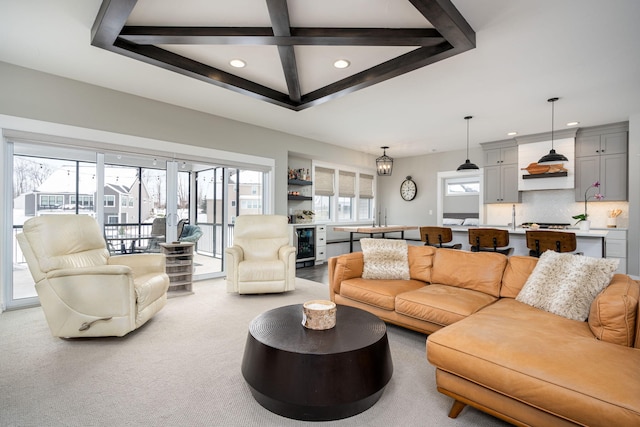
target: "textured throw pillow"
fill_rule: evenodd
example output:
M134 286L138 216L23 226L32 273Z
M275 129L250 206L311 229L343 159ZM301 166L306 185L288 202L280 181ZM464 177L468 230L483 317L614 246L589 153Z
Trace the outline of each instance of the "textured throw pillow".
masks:
M570 319L583 321L587 319L592 302L601 291L609 284L618 265L618 260L590 257L550 251L546 251L541 256L537 264L516 298L516 300L532 306Z
M362 278L367 279L395 279L410 280L408 257L408 246L405 240L385 239L364 238L360 240L363 253L364 261L364 266Z

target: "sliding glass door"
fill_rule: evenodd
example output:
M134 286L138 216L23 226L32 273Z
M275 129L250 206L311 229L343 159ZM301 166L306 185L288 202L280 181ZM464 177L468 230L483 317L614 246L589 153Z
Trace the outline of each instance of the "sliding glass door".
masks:
M109 251L113 254L119 254L160 251L159 243L178 241L185 230L191 232L195 226L199 237L195 241L194 280L224 276L224 248L233 243L233 226L237 214L264 214L265 199L264 184L265 172L217 166L212 162L192 162L173 159L162 159L152 155L111 152L106 153L54 145L18 142L9 143L13 169L12 278L4 286L5 302L8 308L39 304L32 279L15 237L29 217L48 214L87 214L93 216L103 228Z

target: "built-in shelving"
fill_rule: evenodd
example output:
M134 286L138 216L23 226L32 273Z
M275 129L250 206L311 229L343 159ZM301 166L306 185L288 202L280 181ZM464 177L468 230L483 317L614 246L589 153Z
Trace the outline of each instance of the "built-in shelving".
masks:
M289 185L312 185L312 181L306 180L293 179L289 179L288 182Z

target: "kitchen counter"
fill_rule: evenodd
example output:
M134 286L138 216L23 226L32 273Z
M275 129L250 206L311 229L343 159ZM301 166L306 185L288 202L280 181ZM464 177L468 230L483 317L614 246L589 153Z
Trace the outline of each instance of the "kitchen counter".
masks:
M582 252L584 255L598 258L606 256L605 238L609 231L604 229L594 229L587 231L583 231L577 229L541 229L541 231L555 231L575 233L577 241L577 252ZM518 227L515 230L510 227L484 225L478 228L495 228L509 231L509 246L514 248L513 255L529 255L529 250L526 244L526 231L531 229ZM470 227L456 227L452 227L453 237L452 243L461 243L464 249L469 250L470 246L468 238L468 231Z
M588 231L583 231L577 228L570 228L566 229L539 229L539 231L553 231L568 232L575 233L577 237L587 237L604 238L608 234L608 230L602 229L592 229ZM524 235L528 231L533 229L528 228L524 228L518 227L515 230L510 227L500 226L482 225L484 226L474 227L475 228L494 228L509 231L510 234ZM466 233L470 227L455 227L451 227L453 231L461 231Z

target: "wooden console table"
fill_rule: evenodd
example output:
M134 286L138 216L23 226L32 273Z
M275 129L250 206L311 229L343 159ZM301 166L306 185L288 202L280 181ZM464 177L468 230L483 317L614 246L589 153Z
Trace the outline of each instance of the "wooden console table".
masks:
M335 227L332 229L335 231L350 232L350 252L353 252L353 238L355 233L368 234L373 238L375 234L380 234L383 239L386 233L398 232L402 233L400 239L404 239L404 232L408 230L415 230L419 228L415 226L389 225L391 226L357 226Z

